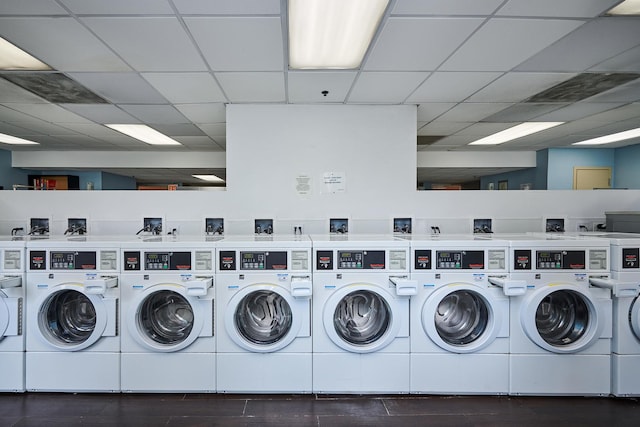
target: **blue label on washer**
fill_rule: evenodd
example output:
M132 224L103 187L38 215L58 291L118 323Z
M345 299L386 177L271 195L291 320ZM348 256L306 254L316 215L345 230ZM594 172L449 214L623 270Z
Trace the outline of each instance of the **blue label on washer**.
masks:
M237 285L230 285L229 284L228 289L237 289L240 287Z
M37 284L37 288L48 288L48 284Z
M325 285L325 287L324 285L325 289L334 289L337 287L334 285Z
M132 285L132 288L135 289L142 289L143 287L143 285Z
M431 283L425 283L424 285L423 283L423 288L435 287L435 284Z

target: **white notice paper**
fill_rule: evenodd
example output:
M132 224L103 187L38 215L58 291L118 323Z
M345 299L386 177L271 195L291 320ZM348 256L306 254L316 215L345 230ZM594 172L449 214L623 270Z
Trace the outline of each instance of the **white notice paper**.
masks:
M344 172L325 172L323 175L323 188L325 193L342 193L346 191L346 177Z

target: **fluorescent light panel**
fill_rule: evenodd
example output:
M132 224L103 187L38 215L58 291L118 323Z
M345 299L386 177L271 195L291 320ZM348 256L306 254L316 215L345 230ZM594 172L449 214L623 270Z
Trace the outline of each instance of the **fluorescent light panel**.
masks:
M106 124L105 126L124 134L149 144L152 145L182 145L182 144L146 125L136 124Z
M497 145L532 134L560 125L565 122L527 122L507 129L497 133L472 142L468 145Z
M633 138L640 137L640 128L636 128L630 130L595 138L571 144L574 145L599 145L612 143Z
M214 175L192 175L193 177L209 182L224 182L224 180Z
M289 49L289 64L292 69L353 69L359 67L390 0L288 0Z
M51 70L51 67L37 59L21 49L4 39L0 37L0 69L5 70Z
M640 0L626 0L608 11L607 14L612 15L640 15Z
M7 144L16 145L39 145L39 143L37 142L32 141L0 133L0 142Z

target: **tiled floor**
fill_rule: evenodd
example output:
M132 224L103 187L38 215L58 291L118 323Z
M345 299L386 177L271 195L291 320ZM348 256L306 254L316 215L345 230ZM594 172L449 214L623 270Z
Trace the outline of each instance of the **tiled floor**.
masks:
M70 427L79 425L94 426L331 426L492 426L545 427L556 426L640 426L640 403L639 399L538 397L504 397L388 396L267 395L135 394L74 394L27 393L0 395L0 426Z

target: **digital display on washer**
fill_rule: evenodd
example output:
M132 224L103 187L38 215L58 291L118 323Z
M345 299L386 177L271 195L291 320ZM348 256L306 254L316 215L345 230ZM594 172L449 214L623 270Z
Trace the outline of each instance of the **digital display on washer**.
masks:
M82 252L76 251L50 251L50 270L96 270L96 251L90 251Z
M385 250L376 250L372 251L368 250L356 250L354 251L338 251L338 269L385 269Z
M191 252L145 252L145 269L148 270L168 271L185 270L191 270Z
M463 270L476 269L484 269L484 251L480 250L471 250L467 251L461 250L459 251L436 251L436 269L459 269Z
M240 251L241 265L241 269L246 270L287 270L287 251L261 251L257 252L253 251Z
M38 251L32 250L29 254L29 268L32 270L46 270L46 251Z
M333 251L326 251L318 250L316 254L316 270L333 270Z
M585 269L586 255L585 251L575 250L570 251L566 250L544 251L536 251L536 261L537 269L546 270L564 270Z
M415 250L414 256L415 270L431 270L431 250Z
M532 250L522 250L515 249L513 258L514 264L514 270L531 270L532 266Z
M626 269L639 269L640 265L638 261L640 254L640 248L622 248L622 264L621 268Z

